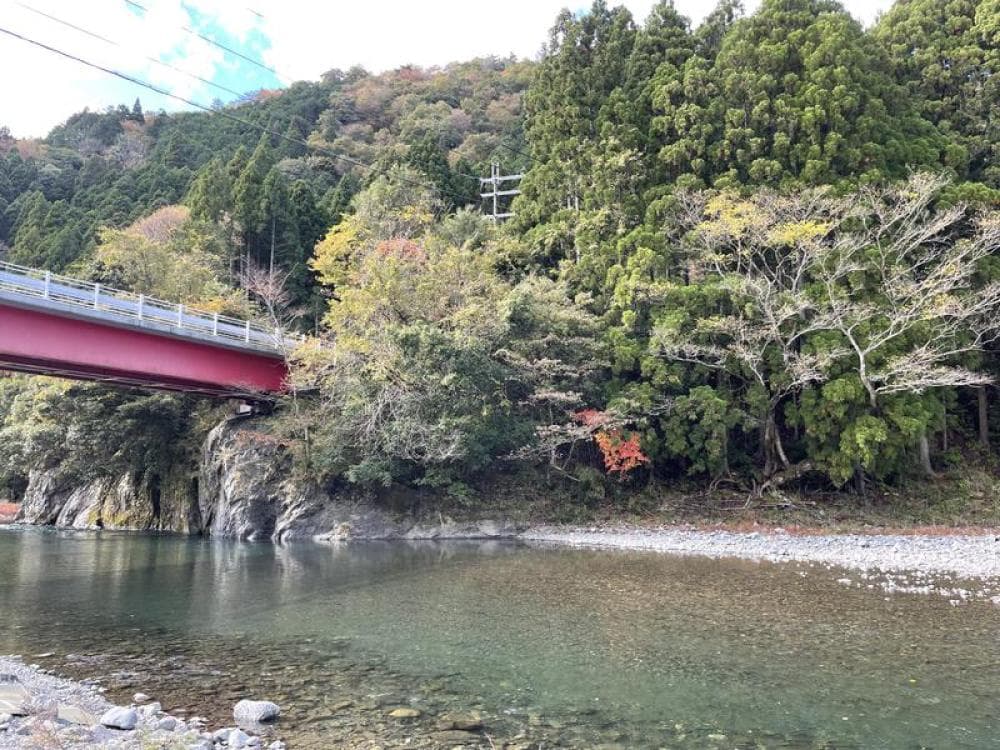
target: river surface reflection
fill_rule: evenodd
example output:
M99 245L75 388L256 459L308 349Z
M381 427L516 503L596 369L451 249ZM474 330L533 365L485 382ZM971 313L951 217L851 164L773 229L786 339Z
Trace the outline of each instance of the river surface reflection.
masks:
M139 689L160 699L166 708L206 715L221 727L236 699L249 696L277 700L285 711L275 733L295 747L451 747L436 722L445 711L480 711L486 726L467 746L676 748L997 748L1000 744L1000 607L979 600L957 607L940 597L896 595L836 583L845 573L806 566L487 543L373 543L275 546L138 535L33 530L0 530L0 653L55 654L33 660L78 678L98 678L119 701ZM395 706L416 706L422 716L405 722L387 716Z

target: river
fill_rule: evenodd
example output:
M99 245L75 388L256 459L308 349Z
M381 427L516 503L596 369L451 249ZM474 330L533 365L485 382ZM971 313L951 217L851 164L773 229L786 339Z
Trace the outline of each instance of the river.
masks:
M111 699L126 702L137 689L155 696L168 711L207 716L215 727L231 723L231 706L242 697L276 700L284 712L273 732L294 748L440 746L438 719L445 712L479 712L483 718L482 746L648 748L996 748L1000 743L1000 607L978 600L955 607L943 597L897 594L837 582L854 574L816 566L490 543L371 543L275 546L119 533L13 529L0 531L0 653L14 653L75 678L99 679ZM398 706L417 708L421 716L403 721L387 714Z

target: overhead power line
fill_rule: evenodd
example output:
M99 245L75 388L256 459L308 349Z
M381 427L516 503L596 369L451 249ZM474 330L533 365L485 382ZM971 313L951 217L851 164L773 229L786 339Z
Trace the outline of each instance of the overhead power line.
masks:
M516 154L523 156L529 160L529 165L533 160L530 154L529 154L524 151L514 147L503 141L501 141L500 146Z
M23 2L15 1L15 4L33 13L65 26L73 29L86 35L112 45L119 46L117 42L92 31L85 29L70 22L56 17L39 9L33 7Z
M117 48L124 48L123 44L90 30L40 10L20 1L15 4L29 11L88 36L101 41ZM144 54L145 59L153 63L224 92L237 97L243 97L247 92L240 92L232 89L196 74L192 73L160 59Z
M212 38L187 25L182 25L180 28L186 33L196 37L206 43L235 56L251 64L269 72L279 78L283 78L290 82L294 80L292 77L281 74L273 67L228 46L223 44ZM149 8L134 0L123 0L126 4L139 10L145 14L149 12Z
M262 126L223 110L210 107L133 76L99 64L31 38L1 26L0 32L7 35L62 57L113 76L167 97L171 98L208 113L212 113L260 132L329 156L346 163L372 172L375 167L350 157L311 144L304 140ZM399 175L398 179L412 185L437 191L463 201L467 197L451 191L441 191L436 186Z

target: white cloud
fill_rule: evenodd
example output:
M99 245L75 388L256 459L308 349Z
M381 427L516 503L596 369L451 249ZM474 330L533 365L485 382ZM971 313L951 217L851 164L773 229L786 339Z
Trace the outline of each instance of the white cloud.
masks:
M0 26L104 67L124 72L181 96L210 102L215 92L191 76L212 80L227 57L222 50L208 45L182 29L191 21L183 8L170 0L147 0L142 3L148 12L138 13L119 0L89 0L85 3L68 3L51 0L32 0L23 4L12 0L0 0ZM6 72L0 79L0 124L8 125L17 136L41 135L72 113L87 107L96 111L140 97L146 106L176 109L184 105L84 65L0 33L0 69ZM192 75L187 75L153 61L164 60ZM65 24L46 17L42 13L63 20ZM111 44L80 29L116 43ZM238 34L240 25L233 24Z
M484 3L467 0L442 0L422 2L393 2L389 0L319 3L309 0L271 0L258 9L264 15L264 27L273 45L265 58L279 70L297 78L314 79L328 68L347 68L357 63L377 72L404 64L433 65L489 54L534 57L544 41L558 11L563 7L589 7L589 0L509 0L504 3ZM872 23L878 11L889 6L892 0L847 0L846 7L864 23ZM696 24L716 6L716 0L676 0L676 8ZM644 20L653 4L653 0L623 0L637 19ZM759 0L749 0L747 10L758 7Z
M331 2L319 3L314 0L187 0L187 5L245 43L256 29L271 42L262 59L289 79L315 79L326 70L360 64L375 72L406 64L437 65L489 54L535 57L560 7L586 7L590 0L509 0L503 5L457 0ZM87 0L81 3L56 0L23 0L33 7L122 43L118 48L32 13L13 0L0 0L0 25L108 67L128 72L185 97L208 103L221 93L186 76L150 62L149 57L165 60L203 78L227 81L234 90L255 89L256 81L229 82L234 61L222 51L183 31L190 18L179 0L140 0L149 13L138 13L121 0ZM6 124L19 136L42 135L68 115L85 107L98 110L140 97L147 108L178 109L184 106L0 33L0 125ZM889 6L891 0L848 0L847 7L866 23L873 21L877 12ZM715 4L715 0L677 0L677 8L697 23ZM625 0L637 19L645 18L654 0ZM760 2L749 0L750 10Z

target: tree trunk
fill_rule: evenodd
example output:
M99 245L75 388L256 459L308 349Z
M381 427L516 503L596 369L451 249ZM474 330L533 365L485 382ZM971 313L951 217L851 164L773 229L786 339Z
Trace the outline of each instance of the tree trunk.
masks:
M856 491L859 496L865 499L866 507L868 503L867 486L866 479L864 471L860 463L855 462L854 469L854 476Z
M724 427L724 433L721 437L722 449L722 464L720 470L720 476L728 475L730 471L729 458L729 444L730 436L728 427ZM727 371L720 369L717 376L717 389L728 397L729 393L729 374Z
M765 419L762 432L762 448L764 456L764 478L770 477L776 470L774 458L774 454L771 444L771 439L772 421L769 415Z
M978 435L980 444L988 449L990 444L989 433L988 408L988 395L986 386L980 386L977 388L978 404Z
M919 440L919 457L922 470L929 477L934 476L934 472L930 457L930 446L926 431L921 433Z
M272 276L274 272L275 256L275 218L272 216L271 236L270 253L269 272Z
M797 480L814 468L813 462L807 459L794 465L790 465L775 473L764 482L756 489L755 496L760 497L768 491L781 486L790 481Z
M764 473L765 477L770 477L778 470L779 462L782 468L787 469L790 463L784 451L780 435L777 427L773 408L770 409L765 419L763 446L764 447L765 461Z

